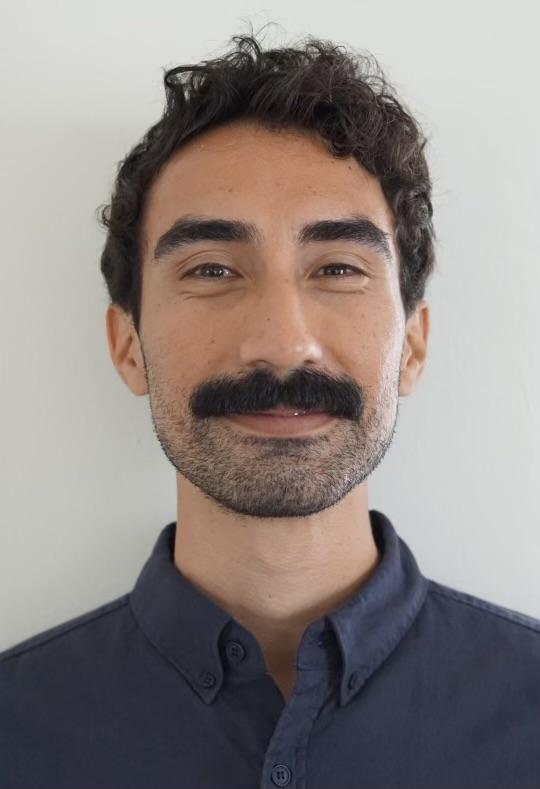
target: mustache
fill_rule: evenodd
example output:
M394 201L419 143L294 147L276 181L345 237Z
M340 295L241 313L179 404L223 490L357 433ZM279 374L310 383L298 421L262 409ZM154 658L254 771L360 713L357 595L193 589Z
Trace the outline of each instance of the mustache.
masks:
M338 378L328 374L308 369L295 370L282 381L266 369L258 369L247 377L237 378L224 375L201 384L191 396L189 403L192 412L196 418L218 417L236 414L247 414L270 410L278 406L301 411L324 411L334 416L358 420L362 413L364 398L360 387L349 377Z

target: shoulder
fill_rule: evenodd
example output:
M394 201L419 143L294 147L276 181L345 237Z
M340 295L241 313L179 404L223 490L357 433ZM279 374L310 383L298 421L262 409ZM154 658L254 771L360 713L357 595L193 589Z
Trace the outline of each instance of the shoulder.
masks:
M37 656L46 651L56 654L63 651L76 651L81 647L86 650L91 642L99 641L105 632L117 628L119 619L129 616L129 594L125 594L98 607L31 636L19 642L0 652L0 674L22 658Z
M426 599L419 625L422 631L428 635L431 647L443 660L447 656L451 661L472 660L476 662L485 658L492 670L506 676L511 665L515 670L519 664L524 670L524 676L540 671L540 620L528 615L455 588L428 579Z
M427 596L432 602L441 605L460 618L470 618L471 620L484 622L488 625L515 633L522 631L531 631L533 639L540 641L540 620L521 612L503 606L455 588L443 584L427 578L428 582Z

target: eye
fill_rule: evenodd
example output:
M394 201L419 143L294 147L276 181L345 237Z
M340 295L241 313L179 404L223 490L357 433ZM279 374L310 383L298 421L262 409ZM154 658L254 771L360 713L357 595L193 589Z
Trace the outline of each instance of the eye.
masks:
M226 279L230 277L209 276L211 277L197 277L196 272L201 271L221 269L231 271L231 269L223 264L211 263L206 263L195 267L184 274L184 277L190 277L206 279ZM348 269L361 276L366 277L367 275L358 268L348 264L338 263L333 263L322 266L320 270L336 268L341 269ZM345 278L333 276L324 278ZM354 275L348 275L347 278Z
M351 265L342 263L334 263L323 266L321 270L330 268L348 269L352 271L361 276L368 276L364 272L357 268ZM342 277L332 277L335 278L344 278Z
M184 274L182 278L188 277L201 278L205 278L212 279L210 278L218 279L224 277L196 277L194 273L201 270L216 269L228 269L229 271L232 270L222 264L210 263L206 263L195 267Z

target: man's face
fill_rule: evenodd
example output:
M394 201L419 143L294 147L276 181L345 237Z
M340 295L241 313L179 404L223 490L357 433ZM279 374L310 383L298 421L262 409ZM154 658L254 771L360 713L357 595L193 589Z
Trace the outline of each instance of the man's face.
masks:
M302 517L331 507L372 473L391 443L397 415L405 320L400 295L393 218L378 181L351 157L339 160L331 156L317 139L300 133L270 131L247 123L213 129L176 152L151 187L142 226L142 288L140 346L155 432L165 453L178 472L225 510L253 517ZM262 436L228 421L226 414L265 410L275 404L324 408L337 417L315 434L285 438ZM158 240L178 219L186 215L248 222L258 230L259 241L199 240L155 256ZM387 234L388 258L368 239L313 240L300 244L294 239L304 224L347 217L362 215Z

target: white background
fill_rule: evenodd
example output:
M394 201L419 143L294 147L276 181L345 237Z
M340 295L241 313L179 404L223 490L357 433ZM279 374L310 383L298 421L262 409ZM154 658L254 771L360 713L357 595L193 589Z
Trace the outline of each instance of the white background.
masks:
M540 619L540 418L540 395L539 114L539 5L535 0L456 2L283 2L268 6L148 0L3 3L1 42L1 114L0 417L1 423L0 650L130 591L162 527L176 518L175 475L153 434L147 397L134 397L118 376L109 358L104 321L107 297L98 262L105 236L93 212L108 199L118 163L161 114L163 104L162 69L224 54L232 35L275 21L264 33L265 48L311 34L372 52L430 138L427 152L433 178L434 221L439 240L437 270L426 291L431 310L428 362L415 393L400 400L400 415L392 447L369 481L369 508L383 511L412 550L425 576Z

